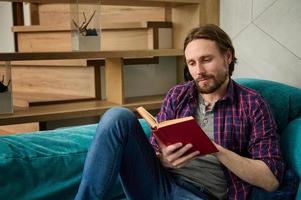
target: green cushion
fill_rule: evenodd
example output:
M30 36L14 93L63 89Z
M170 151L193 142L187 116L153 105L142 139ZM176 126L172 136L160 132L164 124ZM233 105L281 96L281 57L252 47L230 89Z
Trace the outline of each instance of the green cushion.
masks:
M79 183L87 150L95 133L96 125L88 125L51 131L47 131L7 136L0 137L0 186L1 190L0 195L0 199L73 199Z
M66 200L73 199L77 191L81 177L84 162L86 154L96 130L97 124L89 125L68 128L63 128L52 131L42 131L38 132L5 136L0 136L0 186L1 190L0 195L0 199L20 199L24 200L35 199L53 199L57 200L62 199ZM110 193L112 199L122 194L122 187L118 181ZM150 130L144 120L139 120L148 137L150 136Z
M236 79L237 82L243 85L253 89L257 91L268 101L275 117L276 122L278 127L280 134L288 124L289 122L298 117L301 116L301 89L297 88L284 84L272 81L265 80L251 79Z

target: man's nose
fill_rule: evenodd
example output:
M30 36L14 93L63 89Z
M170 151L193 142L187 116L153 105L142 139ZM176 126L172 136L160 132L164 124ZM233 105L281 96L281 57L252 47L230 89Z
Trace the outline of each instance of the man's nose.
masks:
M197 63L196 70L197 70L197 74L204 74L206 72L204 67L201 63Z

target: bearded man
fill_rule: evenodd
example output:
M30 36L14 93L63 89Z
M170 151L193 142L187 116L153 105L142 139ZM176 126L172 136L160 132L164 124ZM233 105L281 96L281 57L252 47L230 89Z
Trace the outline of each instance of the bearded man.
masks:
M276 131L276 125L268 104L258 93L235 82L231 78L236 60L233 45L228 35L216 25L206 25L192 30L185 39L184 50L187 67L193 80L175 86L167 93L157 118L159 122L167 120L189 116L193 116L216 146L219 151L210 155L200 156L198 151L187 154L193 145L178 143L166 146L152 136L149 143L135 115L129 110L122 108L114 108L105 113L100 122L94 139L88 154L81 183L76 199L106 199L114 182L119 175L127 199L148 200L191 199L195 200L230 199L244 200L248 198L253 187L258 187L268 191L276 191L284 172L284 166L280 150L279 137Z

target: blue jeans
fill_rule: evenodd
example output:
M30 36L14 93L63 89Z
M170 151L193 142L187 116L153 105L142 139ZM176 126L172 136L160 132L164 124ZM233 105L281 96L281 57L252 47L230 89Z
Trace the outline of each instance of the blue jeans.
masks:
M99 199L104 200L109 198L111 188L119 177L125 194L128 199L147 200L190 200L195 200L208 199L207 195L197 188L190 184L174 177L162 166L155 153L152 147L149 143L139 122L134 114L130 111L124 108L112 108L104 114L98 125L97 132L92 143L86 159L81 183L75 199L80 200L86 199L89 200Z

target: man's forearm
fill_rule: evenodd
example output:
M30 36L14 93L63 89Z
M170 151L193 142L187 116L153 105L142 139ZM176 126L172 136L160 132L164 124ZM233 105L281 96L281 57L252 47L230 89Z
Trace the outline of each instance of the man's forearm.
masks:
M277 189L279 185L278 181L266 164L263 161L259 160L255 160L240 156L234 152L233 152L218 145L217 146L217 147L220 151L214 154L220 162L232 172L243 180L249 183L258 187L260 187L268 191L273 191Z

